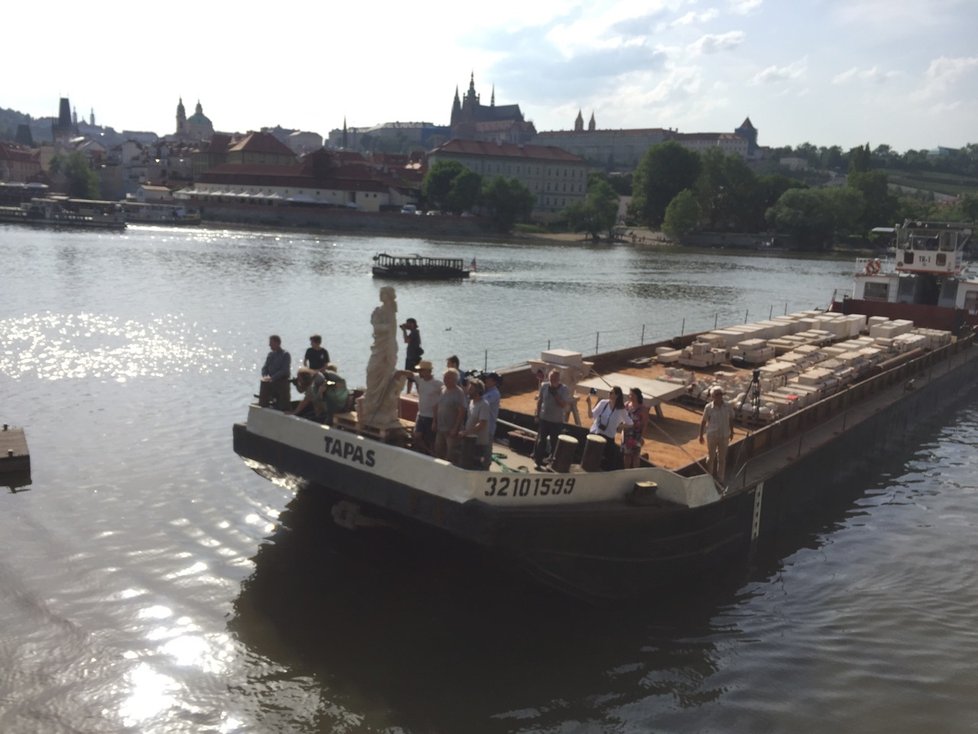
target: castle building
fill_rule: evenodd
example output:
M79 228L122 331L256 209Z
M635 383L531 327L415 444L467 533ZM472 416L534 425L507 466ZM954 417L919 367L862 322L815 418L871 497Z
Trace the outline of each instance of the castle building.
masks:
M504 105L496 105L493 87L489 105L483 105L474 85L474 73L472 73L468 90L463 98L459 98L459 91L456 87L450 119L450 137L458 139L517 144L529 142L536 133L533 123L525 120L518 104Z
M757 143L758 132L748 117L733 133L681 133L675 130L658 128L622 129L598 129L593 111L585 131L583 113L579 110L572 130L543 131L533 138L533 144L557 146L585 159L594 165L610 171L626 171L635 169L650 147L668 140L673 140L685 148L699 152L717 148L726 153L748 159L756 157L759 150Z

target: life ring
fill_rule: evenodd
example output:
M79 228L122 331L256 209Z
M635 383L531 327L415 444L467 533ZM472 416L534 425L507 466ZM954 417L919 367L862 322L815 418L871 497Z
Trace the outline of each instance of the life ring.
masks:
M879 260L870 260L866 262L865 271L865 275L875 275L879 273L881 269L881 264Z

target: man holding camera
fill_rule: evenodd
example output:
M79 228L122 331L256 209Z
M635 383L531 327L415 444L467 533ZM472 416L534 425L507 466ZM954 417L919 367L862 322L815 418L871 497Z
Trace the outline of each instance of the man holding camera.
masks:
M414 318L408 318L405 322L399 325L402 332L404 342L406 345L406 356L404 369L408 372L413 373L424 352L421 343L420 331L417 322ZM412 381L408 380L406 384L406 393L410 393L412 389Z
M549 372L548 381L541 385L537 401L536 414L539 423L533 458L538 469L547 459L551 458L556 449L558 438L562 428L565 408L569 407L571 400L571 394L569 388L560 382L560 373L556 369Z

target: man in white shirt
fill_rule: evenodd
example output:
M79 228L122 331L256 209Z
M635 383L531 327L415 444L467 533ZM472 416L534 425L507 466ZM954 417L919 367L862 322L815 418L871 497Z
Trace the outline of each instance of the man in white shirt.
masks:
M726 460L728 446L734 435L734 417L732 407L723 401L723 391L721 387L715 385L710 392L712 399L705 407L699 430L699 442L704 444L704 432L706 437L708 471L719 481L723 483L726 471Z
M418 397L418 411L413 434L415 446L428 454L433 452L435 435L433 424L435 410L439 400L443 383L432 376L433 366L429 360L420 360L416 366L417 373L405 370L398 372L398 375L406 378L416 386Z

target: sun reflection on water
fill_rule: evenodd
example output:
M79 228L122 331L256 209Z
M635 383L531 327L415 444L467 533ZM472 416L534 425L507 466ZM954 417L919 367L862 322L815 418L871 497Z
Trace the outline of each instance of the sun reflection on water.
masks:
M47 312L0 320L0 342L4 345L0 355L0 371L15 378L35 377L50 380L70 378L110 378L122 383L131 378L149 376L159 377L189 372L207 373L217 364L232 360L233 356L209 343L196 322L187 323L179 314L164 314L144 323L101 314L83 313L76 314Z

